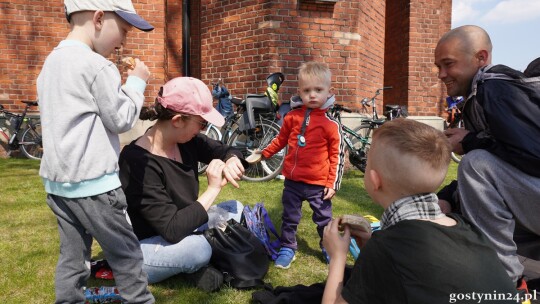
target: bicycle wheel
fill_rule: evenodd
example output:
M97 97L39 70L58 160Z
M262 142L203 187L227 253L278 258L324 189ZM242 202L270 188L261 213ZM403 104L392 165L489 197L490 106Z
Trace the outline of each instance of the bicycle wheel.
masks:
M360 171L364 173L367 163L367 156L370 146L372 137L373 129L369 124L363 124L353 129L354 132L360 136L360 138L350 135L349 136L354 147L355 153L351 153L349 150L349 160L353 166L357 167Z
M232 135L228 143L229 145L238 149L243 153L244 157L249 156L256 149L261 149L267 146L279 132L279 125L271 121L263 120L256 127L254 130L240 132L238 128ZM276 177L281 171L283 166L283 162L286 154L286 147L268 159L265 159L256 164L252 164L246 169L242 178L243 180L252 181L267 181Z
M38 124L29 125L27 129L25 130L19 143L20 146L23 153L27 158L34 159L41 159L43 154L41 127L40 123L36 123Z
M213 125L209 125L205 133L206 136L212 139L218 140L218 142L221 138L221 133L217 127ZM204 163L200 162L198 164L198 174L201 174L205 172L208 165Z

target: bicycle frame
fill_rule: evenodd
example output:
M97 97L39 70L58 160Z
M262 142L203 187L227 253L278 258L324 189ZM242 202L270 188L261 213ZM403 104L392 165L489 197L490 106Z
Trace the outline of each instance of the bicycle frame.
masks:
M373 97L369 99L368 98L364 98L361 102L363 106L368 106L372 107L372 119L375 120L379 120L378 114L376 108L376 97L381 94L380 93L381 91L394 88L392 86L388 86L376 90L376 91Z
M358 134L350 128L342 124L341 127L342 131L344 134L348 134L359 141L362 145L361 145L360 149L364 149L369 143L369 136L371 132L371 127L368 131L368 132L365 137L362 136ZM354 146L354 145L351 140L348 136L344 136L344 140L349 149L349 151L359 155L358 151Z
M369 149L372 130L378 127L384 123L387 119L379 119L376 107L376 98L382 90L390 89L393 87L384 87L377 90L372 98L364 98L361 102L362 106L372 107L372 119L361 119L361 125L353 130L341 123L341 110L350 113L353 111L336 103L331 110L331 115L337 119L341 126L341 130L347 149L349 152L349 160L352 165L364 172L367 161L367 153ZM398 117L402 115L401 108L402 107L394 106L397 111L396 117L390 116L389 120ZM359 146L354 146L359 143Z

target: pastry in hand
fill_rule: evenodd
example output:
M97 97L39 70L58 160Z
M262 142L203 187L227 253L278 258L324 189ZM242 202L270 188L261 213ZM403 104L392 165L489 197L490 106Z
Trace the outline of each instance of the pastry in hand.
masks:
M250 155L245 159L249 164L254 164L259 162L262 158L262 154L260 153L254 153Z
M134 58L132 57L125 57L121 59L123 67L124 67L131 70L135 68L136 63Z
M368 220L366 220L363 216L357 215L343 215L340 217L339 228L343 232L345 224L346 225L348 225L351 230L355 230L367 232L371 232L371 225Z

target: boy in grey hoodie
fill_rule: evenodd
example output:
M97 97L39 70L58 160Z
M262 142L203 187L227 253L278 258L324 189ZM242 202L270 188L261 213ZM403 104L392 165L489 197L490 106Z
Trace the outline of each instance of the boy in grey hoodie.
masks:
M47 194L47 203L57 217L60 236L60 254L55 275L56 303L81 303L85 301L83 289L90 274L91 245L94 238L98 241L114 273L118 290L126 303L154 303L154 298L148 289L146 275L142 270L142 253L126 212L127 205L118 175L118 158L120 147L118 134L129 130L134 126L144 101L144 92L150 72L144 63L136 59L136 66L128 72L128 78L125 84L121 85L121 76L116 66L106 58L115 50L123 46L128 32L134 27L148 32L154 28L136 13L130 0L64 0L66 15L70 25L70 33L47 57L37 81L37 87L43 134L44 153L41 164L40 172Z

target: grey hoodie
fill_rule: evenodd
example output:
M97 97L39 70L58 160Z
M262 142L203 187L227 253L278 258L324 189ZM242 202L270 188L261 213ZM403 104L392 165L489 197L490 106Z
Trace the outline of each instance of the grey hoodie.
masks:
M41 162L40 175L44 181L46 192L66 197L85 197L103 193L121 186L117 175L120 146L118 134L127 131L133 127L137 119L144 101L143 94L146 84L143 80L137 77L129 77L125 85L121 87L121 77L115 65L104 57L92 51L87 45L75 40L64 40L55 48L47 58L37 80L37 88L42 126L44 154Z

